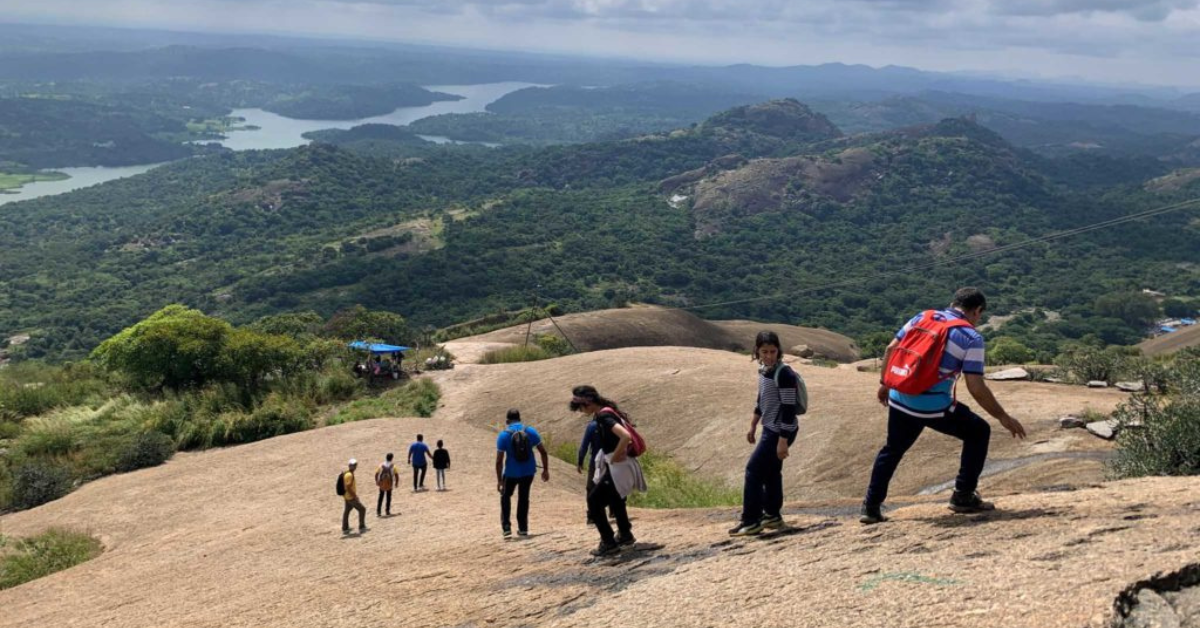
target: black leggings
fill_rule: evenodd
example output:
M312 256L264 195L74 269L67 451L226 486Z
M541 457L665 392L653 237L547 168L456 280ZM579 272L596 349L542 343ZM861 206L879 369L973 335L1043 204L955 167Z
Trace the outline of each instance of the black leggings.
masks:
M600 534L602 542L612 545L615 541L614 532L609 522L606 510L610 512L616 520L619 534L624 538L630 538L632 526L627 513L626 502L619 494L612 480L611 475L606 473L601 482L595 486L588 496L587 502L593 523Z
M414 490L423 487L423 485L427 469L427 465L413 466L413 482Z

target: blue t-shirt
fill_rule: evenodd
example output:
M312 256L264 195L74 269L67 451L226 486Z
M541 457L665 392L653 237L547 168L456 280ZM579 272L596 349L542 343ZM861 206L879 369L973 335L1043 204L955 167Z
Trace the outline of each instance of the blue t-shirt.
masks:
M423 467L427 465L427 459L426 454L430 451L428 446L423 442L419 441L413 443L410 447L409 452L411 459L412 466L417 467Z
M519 478L535 476L537 472L537 465L533 450L542 442L540 436L534 427L526 427L519 423L509 424L498 436L496 443L497 451L505 453L505 459L504 478ZM512 447L512 433L521 429L525 431L528 439L530 452L528 460L521 462L516 459Z
M983 337L972 327L956 327L949 330L946 346L938 369L944 380L923 393L909 396L892 389L889 394L890 405L911 415L925 418L940 417L952 404L952 388L959 373L983 375L984 371L985 345ZM896 339L902 339L911 327L921 319L924 313L914 316L896 335ZM952 309L938 311L938 315L948 318L963 318L962 313Z

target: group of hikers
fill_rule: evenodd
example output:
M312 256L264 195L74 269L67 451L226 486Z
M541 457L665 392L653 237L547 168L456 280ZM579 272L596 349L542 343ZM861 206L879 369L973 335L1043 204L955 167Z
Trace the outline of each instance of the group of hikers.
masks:
M442 440L437 441L435 450L431 450L425 442L423 434L418 434L408 450L408 463L413 469L413 493L425 492L424 481L430 461L435 469L438 492L447 490L446 472L450 467L450 455ZM358 462L352 457L348 462L348 469L338 476L336 488L338 495L342 496L345 503L342 520L342 534L351 534L349 519L351 511L358 510L359 533L367 531L365 520L366 509L360 499L355 474ZM375 471L374 480L378 490L376 510L377 517L392 517L392 493L401 480L394 461L394 454L389 452Z
M391 379L398 379L404 376L402 364L402 357L399 353L395 358L387 358L377 355L365 362L357 359L352 368L352 372L356 378L367 378L373 382L376 378Z
M989 424L956 397L956 384L961 376L973 398L1015 438L1025 438L1025 428L997 402L984 380L985 342L976 327L987 307L985 295L977 288L961 288L947 308L917 313L898 331L884 352L877 399L888 411L886 440L875 459L858 520L867 525L888 521L882 510L891 479L906 452L913 446L926 427L963 441L959 470L948 508L957 513L975 513L994 510L994 504L983 500L976 489L987 458L991 432ZM756 402L746 439L754 448L745 467L742 511L729 535L748 536L784 527L782 468L799 433L799 416L807 413L809 396L802 376L783 362L783 348L777 333L763 330L756 336L753 357L759 362ZM577 473L587 468L586 502L588 523L596 528L601 540L593 555L608 556L636 543L625 502L634 491L646 491L646 481L637 458L647 447L628 416L593 386L581 385L572 389L568 408L589 418L576 458ZM540 459L542 481L549 481L549 456L538 430L523 423L519 409L510 409L496 443L496 472L503 537L511 538L511 496L517 494L517 536L529 536L530 491L539 470L534 451ZM423 456L420 435L408 457ZM348 492L342 530L348 531L346 518L352 508ZM414 490L419 485L414 461ZM615 519L616 532L608 519ZM361 527L363 511L359 504Z

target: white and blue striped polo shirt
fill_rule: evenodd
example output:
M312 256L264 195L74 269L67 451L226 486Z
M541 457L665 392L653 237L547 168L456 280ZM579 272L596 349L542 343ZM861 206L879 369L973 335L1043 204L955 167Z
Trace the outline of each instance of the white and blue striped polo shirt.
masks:
M942 417L952 404L952 389L955 381L960 373L983 375L985 358L985 343L983 337L972 327L955 327L950 330L939 368L939 372L945 379L922 394L910 395L891 390L889 396L889 405L910 415L925 418ZM897 340L903 339L910 328L922 319L923 312L912 318L895 336ZM963 314L954 309L939 310L935 316L963 319Z

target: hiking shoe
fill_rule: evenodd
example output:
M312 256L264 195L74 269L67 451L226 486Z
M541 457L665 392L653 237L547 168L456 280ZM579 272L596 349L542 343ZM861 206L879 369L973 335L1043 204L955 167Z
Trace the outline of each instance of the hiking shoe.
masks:
M887 521L889 519L881 513L881 505L872 505L864 502L860 511L860 522L864 524L871 525Z
M627 536L617 536L615 540L616 544L621 547L630 546L634 545L637 539L631 534Z
M984 501L977 492L966 493L962 493L955 491L949 502L949 508L956 513L966 514L983 512L995 510L995 505L991 502Z
M759 534L763 531L763 526L761 522L749 523L745 523L739 522L739 524L733 528L729 530L729 536L750 536Z
M773 516L766 516L761 522L761 526L766 529L778 530L786 527L784 519L779 515L775 515Z
M597 548L590 552L592 556L600 557L615 554L620 552L620 546L615 543L606 543L602 541Z

